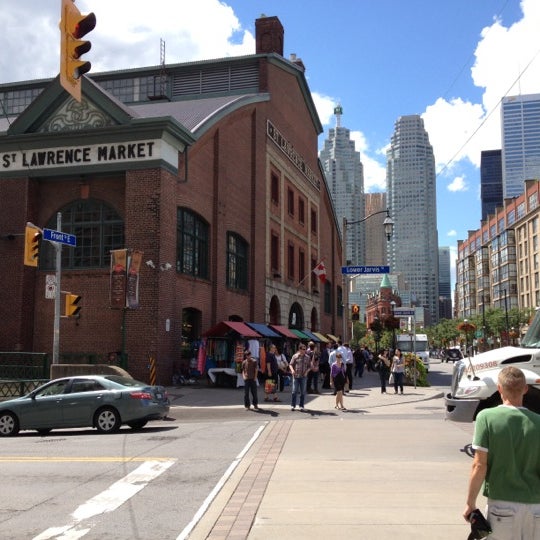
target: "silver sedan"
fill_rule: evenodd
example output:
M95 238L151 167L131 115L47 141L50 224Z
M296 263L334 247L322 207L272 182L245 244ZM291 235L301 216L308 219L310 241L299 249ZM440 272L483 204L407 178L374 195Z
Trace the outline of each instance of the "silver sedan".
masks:
M21 430L36 430L41 434L46 434L53 429L90 427L95 428L101 433L117 432L124 423L134 429L142 429L148 421L162 419L167 416L170 406L166 390L161 386L152 386L130 378L114 375L83 375L57 379L49 382L24 396L0 403L0 436L14 436Z

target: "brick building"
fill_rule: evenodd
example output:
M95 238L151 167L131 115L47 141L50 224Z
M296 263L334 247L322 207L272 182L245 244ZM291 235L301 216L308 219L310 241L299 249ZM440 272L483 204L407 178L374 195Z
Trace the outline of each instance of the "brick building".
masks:
M136 377L147 381L149 357L156 359L157 382L168 383L183 354L206 330L222 320L251 321L333 334L342 327L341 246L337 220L317 156L317 139L322 129L306 80L301 60L283 58L283 27L275 16L256 20L256 54L248 56L96 74L82 79L82 103L73 100L60 85L58 78L0 85L0 98L8 115L0 119L0 274L5 278L0 293L0 350L52 352L54 301L44 295L51 275L55 273L55 250L50 242L42 242L39 269L23 266L24 228L27 222L55 230L61 213L61 230L77 236L77 247L62 247L61 289L82 296L80 317L60 320L60 354L63 359L86 354L104 358L113 350L126 354L128 370ZM143 251L139 275L139 306L135 309L112 309L110 301L110 251L120 249ZM328 277L324 284L310 271L323 259Z

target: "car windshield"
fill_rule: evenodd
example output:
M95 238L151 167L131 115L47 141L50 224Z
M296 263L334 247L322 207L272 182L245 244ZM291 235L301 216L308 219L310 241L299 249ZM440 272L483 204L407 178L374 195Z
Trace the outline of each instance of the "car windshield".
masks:
M540 311L537 311L535 316L529 327L529 328L525 335L521 341L521 346L525 348L540 348Z

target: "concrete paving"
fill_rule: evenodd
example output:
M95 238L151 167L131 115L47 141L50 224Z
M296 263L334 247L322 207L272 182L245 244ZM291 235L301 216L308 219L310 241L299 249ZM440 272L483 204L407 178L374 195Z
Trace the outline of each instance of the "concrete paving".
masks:
M243 390L202 386L168 388L174 409L205 408L226 408L242 410L245 418L261 420L252 442L194 521L178 538L203 539L238 539L263 540L274 538L301 540L350 538L372 540L386 539L413 540L425 539L454 540L466 537L471 530L461 517L471 463L468 445L472 436L473 425L447 423L443 418L444 407L442 389L405 387L405 395L383 394L379 391L377 374L369 373L355 381L356 388L344 397L347 411L334 410L334 395L326 389L322 395L308 395L305 412L290 411L290 392L279 393L282 403L259 403L263 413L272 410L277 417L243 410ZM259 397L265 396L260 387Z

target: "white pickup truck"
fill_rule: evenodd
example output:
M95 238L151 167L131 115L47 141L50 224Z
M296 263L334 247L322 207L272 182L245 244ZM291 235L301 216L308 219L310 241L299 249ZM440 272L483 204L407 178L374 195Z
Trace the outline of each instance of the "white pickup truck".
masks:
M524 398L524 406L540 414L540 311L537 311L535 317L519 347L510 346L491 350L472 357L467 357L454 363L452 381L450 391L445 397L446 413L446 419L458 422L473 422L480 410L498 405L501 401L497 388L497 377L503 367L510 365L520 368L524 372L529 389Z

